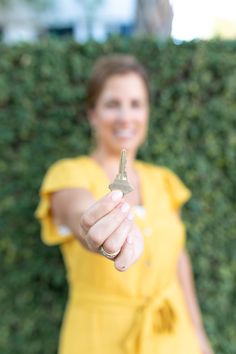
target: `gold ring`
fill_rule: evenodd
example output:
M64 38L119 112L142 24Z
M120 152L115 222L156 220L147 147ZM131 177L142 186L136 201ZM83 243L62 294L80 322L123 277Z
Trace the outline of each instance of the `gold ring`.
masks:
M113 259L119 254L120 250L117 251L113 253L109 253L106 251L105 250L102 245L101 247L100 245L99 250L101 254L109 259Z

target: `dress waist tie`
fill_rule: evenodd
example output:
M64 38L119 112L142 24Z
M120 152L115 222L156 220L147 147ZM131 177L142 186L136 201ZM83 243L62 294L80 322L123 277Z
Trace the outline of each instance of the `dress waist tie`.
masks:
M134 322L123 341L122 346L124 349L126 354L148 354L153 353L153 349L152 344L153 340L153 336L163 333L170 333L173 331L176 320L176 314L165 292L157 297L132 297L128 298L120 296L108 294L103 294L93 293L89 291L84 293L84 290L79 290L71 292L70 301L74 302L75 301L84 306L93 307L104 310L111 307L114 308L124 307L128 309L133 308L137 310L137 316L135 316Z
M124 343L125 351L128 354L146 354L153 353L153 336L157 335L161 333L172 333L176 319L176 315L174 310L169 300L165 297L152 298L146 299L146 303L138 309L137 319L136 319Z

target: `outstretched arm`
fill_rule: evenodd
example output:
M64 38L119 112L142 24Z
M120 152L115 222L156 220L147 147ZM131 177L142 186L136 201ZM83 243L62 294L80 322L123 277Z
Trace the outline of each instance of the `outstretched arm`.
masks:
M122 271L127 270L141 255L143 251L143 239L140 232L134 223L129 204L124 200L122 191L115 190L109 193L100 199L95 201L93 197L88 190L80 188L75 189L63 189L52 194L51 199L51 204L52 214L54 218L55 224L60 225L67 226L78 240L88 251L101 254L106 257L114 260L114 264L117 270ZM108 257L113 255L116 254L113 258ZM103 252L100 250L102 246Z
M196 295L193 277L192 272L191 262L188 254L185 248L180 255L177 270L180 283L182 287L183 292L189 314L192 323L197 335L202 353L203 354L213 354L213 351L209 342L206 335L201 318L201 314Z

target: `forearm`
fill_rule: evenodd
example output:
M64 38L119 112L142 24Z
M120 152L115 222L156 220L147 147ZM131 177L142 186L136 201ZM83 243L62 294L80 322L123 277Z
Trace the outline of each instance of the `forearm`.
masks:
M83 241L82 234L79 221L80 217L87 208L94 203L94 199L89 191L81 189L65 189L52 194L51 199L51 205L52 213L54 221L58 226L62 225L68 227L74 236L81 242L83 246L86 246Z
M196 331L200 334L203 330L204 332L203 327L200 309L198 303L194 283L191 264L190 259L186 250L183 250L180 256L178 264L178 270L177 268L179 280L182 287L184 296L191 321Z

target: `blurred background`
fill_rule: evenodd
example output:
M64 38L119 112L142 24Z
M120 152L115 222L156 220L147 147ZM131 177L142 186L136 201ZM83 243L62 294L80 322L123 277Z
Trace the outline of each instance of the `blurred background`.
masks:
M0 36L3 41L9 43L20 41L34 41L40 38L52 35L59 37L73 37L76 41L83 42L91 38L102 42L111 35L120 35L128 37L137 34L149 33L162 39L171 37L176 40L191 40L195 38L206 39L216 37L232 39L236 37L236 4L234 0L215 1L211 0L95 0L0 0Z
M134 54L147 69L150 79L151 103L151 115L148 142L141 149L138 157L156 164L167 166L180 176L193 193L190 202L184 207L183 216L188 231L187 246L192 258L197 290L207 332L217 354L236 354L236 315L235 306L236 284L236 47L236 0L22 0L0 0L0 231L0 253L1 275L0 298L0 354L56 354L59 331L67 297L66 276L62 258L58 247L47 247L41 243L39 226L34 217L41 181L48 167L58 159L86 154L91 146L91 135L86 116L86 84L94 61L101 55L117 52Z

